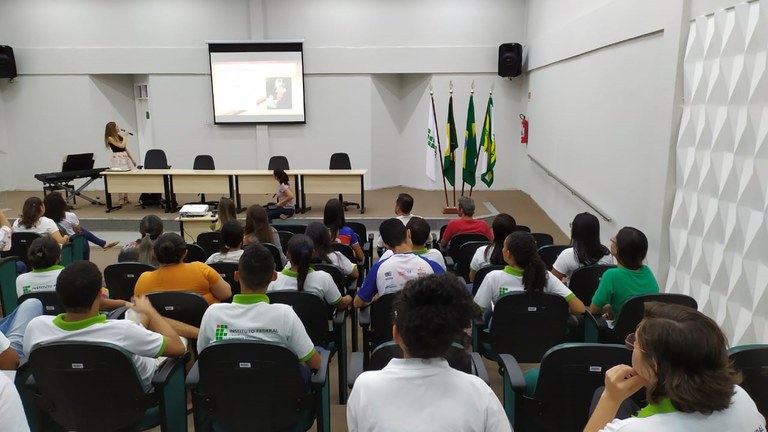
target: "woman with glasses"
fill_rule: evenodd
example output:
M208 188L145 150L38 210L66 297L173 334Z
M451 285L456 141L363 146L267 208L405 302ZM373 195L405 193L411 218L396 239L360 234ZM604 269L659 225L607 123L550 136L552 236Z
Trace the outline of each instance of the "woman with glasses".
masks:
M626 339L627 347L632 351L632 365L618 365L606 371L605 388L584 432L685 431L707 432L734 431L765 431L765 420L748 394L740 387L741 375L733 369L728 357L726 337L712 319L693 309L680 305L651 302L646 305L645 316L634 333ZM634 404L628 398L644 387L648 405L631 417L616 414Z

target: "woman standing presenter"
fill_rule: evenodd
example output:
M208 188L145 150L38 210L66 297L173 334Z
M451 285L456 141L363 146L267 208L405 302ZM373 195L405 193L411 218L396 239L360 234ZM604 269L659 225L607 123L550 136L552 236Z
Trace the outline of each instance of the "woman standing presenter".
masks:
M105 146L112 151L110 167L114 169L125 170L130 170L137 165L127 148L127 139L128 133L122 130L123 135L115 122L106 123L104 139ZM127 193L121 193L119 199L122 204L129 204Z

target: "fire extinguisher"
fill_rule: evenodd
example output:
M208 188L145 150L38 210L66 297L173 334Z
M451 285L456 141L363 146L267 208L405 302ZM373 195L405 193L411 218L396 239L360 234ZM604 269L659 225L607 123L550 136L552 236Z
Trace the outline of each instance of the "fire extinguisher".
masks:
M520 141L523 145L528 143L528 125L529 125L525 115L521 114L519 116L521 120L521 134Z

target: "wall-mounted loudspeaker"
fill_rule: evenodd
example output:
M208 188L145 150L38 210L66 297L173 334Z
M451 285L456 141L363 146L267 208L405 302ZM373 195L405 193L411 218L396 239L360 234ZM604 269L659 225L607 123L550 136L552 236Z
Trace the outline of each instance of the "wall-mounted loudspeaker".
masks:
M522 45L518 43L506 43L499 46L498 67L498 75L502 77L516 77L521 74L522 60Z
M13 50L10 46L0 45L0 78L15 78L17 75L17 70Z

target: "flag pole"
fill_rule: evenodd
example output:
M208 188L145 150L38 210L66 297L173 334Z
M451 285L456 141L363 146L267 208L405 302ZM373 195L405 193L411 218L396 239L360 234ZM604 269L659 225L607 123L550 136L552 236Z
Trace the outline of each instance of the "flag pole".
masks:
M456 193L455 178L456 164L455 151L452 151L453 158L454 162L454 181L452 185L453 203L453 207L446 207L443 211L444 214L457 214L458 212L456 205ZM449 81L449 97L452 97L453 93L453 85L452 81ZM450 145L450 138L449 136L449 147Z
M447 190L447 184L444 175L442 175L444 166L443 163L442 152L440 140L439 133L436 129L435 134L437 142L439 159L441 167L441 176L443 181L444 191L445 196L446 208L449 206L449 202ZM431 83L429 87L430 93L430 102L432 105L432 109L433 119L436 125L438 124L434 107L435 107L433 96L432 84Z
M484 142L480 141L478 144L477 157L475 163L475 173L477 173L477 168L479 163L480 157L480 152L483 146ZM493 89L494 89L494 85L492 84L491 88L489 91L489 98L492 97ZM485 128L485 119L487 118L488 114L488 108L486 108L486 114L483 121L483 128ZM469 195L470 197L472 196L473 186L470 187ZM490 137L486 137L489 139L490 141Z
M462 169L462 183L461 194L462 198L464 196L465 182L464 178L463 173L464 170ZM471 97L473 96L474 92L474 81L472 81L471 86L470 93ZM463 159L466 160L466 154L463 154ZM476 163L478 158L476 154L475 160L476 159L476 161L475 161ZM465 142L469 138L465 136ZM463 152L466 153L466 147ZM463 168L463 164L462 163L462 168ZM470 195L471 197L471 193L470 191ZM477 163L474 164L477 165Z

